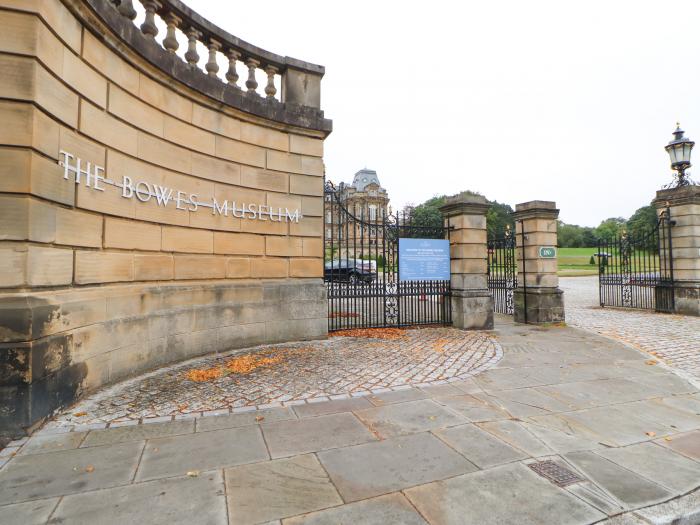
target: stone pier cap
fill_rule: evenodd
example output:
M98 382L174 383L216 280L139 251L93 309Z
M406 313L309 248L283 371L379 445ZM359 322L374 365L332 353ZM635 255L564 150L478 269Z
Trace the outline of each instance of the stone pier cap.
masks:
M532 218L557 218L560 210L557 207L555 201L534 200L523 203L516 204L514 215L516 220Z
M455 195L455 196L446 197L444 205L440 207L440 211L447 217L462 214L484 214L488 209L491 206L486 198L481 195Z

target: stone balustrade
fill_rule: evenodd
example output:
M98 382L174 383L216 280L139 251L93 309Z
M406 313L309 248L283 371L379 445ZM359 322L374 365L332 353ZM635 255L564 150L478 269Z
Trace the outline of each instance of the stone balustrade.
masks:
M230 105L260 116L289 124L331 131L331 122L323 118L323 113L320 109L320 83L325 71L325 67L293 58L278 55L248 43L213 24L178 0L139 0L143 8L143 17L139 16L133 0L86 0L99 17L150 62L189 86ZM205 66L200 67L201 58L197 44L207 49ZM257 70L263 71L266 79L264 85L257 80ZM187 42L186 51L180 48L180 41ZM165 35L161 34L158 25L165 26ZM227 64L226 69L220 67L220 62Z

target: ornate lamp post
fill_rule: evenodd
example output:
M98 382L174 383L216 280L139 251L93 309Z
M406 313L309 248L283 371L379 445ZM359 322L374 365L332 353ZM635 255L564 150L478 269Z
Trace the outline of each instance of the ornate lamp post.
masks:
M693 184L691 180L687 178L685 172L691 165L690 161L691 151L695 143L691 140L684 136L684 131L680 129L679 123L677 123L677 129L673 132L674 138L665 148L670 157L672 169L677 170L676 181L673 187L681 187Z

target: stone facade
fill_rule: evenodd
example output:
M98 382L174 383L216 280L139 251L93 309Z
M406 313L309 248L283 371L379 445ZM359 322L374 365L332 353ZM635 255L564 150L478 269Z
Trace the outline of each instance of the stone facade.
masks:
M666 209L670 209L670 216L672 223L671 232L674 286L674 304L676 313L687 315L700 316L700 186L693 185L658 191L654 203L658 213L664 213Z
M516 258L518 269L518 286L514 292L514 318L516 322L536 324L564 322L565 318L563 291L559 288L558 265L556 254L557 240L557 220L559 212L554 202L546 201L531 201L517 205L513 216L516 222ZM546 256L539 250L543 248L553 248L552 257Z
M272 54L239 41L199 17L190 20L189 41L206 41L211 56L205 72L175 54L172 40L155 40L152 10L140 28L131 21L126 0L118 8L104 0L0 0L3 31L0 40L0 117L0 331L0 434L17 435L89 390L156 366L200 354L266 342L324 337L326 333L326 302L323 281L323 141L332 128L317 105L323 67ZM187 15L180 3L165 3L170 27ZM211 54L226 52L230 67L224 84ZM264 68L269 80L261 97L253 73ZM237 85L236 65L248 69L247 92ZM283 89L277 97L275 77Z
M327 244L343 244L344 238L360 251L366 250L369 242L369 235L365 232L360 232L360 222L380 225L389 211L389 197L386 189L381 186L376 171L364 168L356 173L351 184L340 183L337 189L337 195L340 203L346 210L360 221L349 222L340 207L333 204L326 207L325 216L325 236ZM381 242L382 235L372 237L374 243Z

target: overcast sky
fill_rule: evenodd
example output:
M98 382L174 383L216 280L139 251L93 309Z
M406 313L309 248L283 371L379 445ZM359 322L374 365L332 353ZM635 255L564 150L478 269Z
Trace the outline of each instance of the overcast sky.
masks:
M376 1L267 0L263 2L223 2L219 0L185 0L188 5L229 32L270 51L324 65L327 73L322 82L322 107L335 128L325 144L326 175L335 182L352 180L353 173L364 167L377 170L381 182L387 189L394 207L468 189L510 205L534 199L556 200L564 222L593 226L609 216L629 216L638 207L648 204L657 189L672 180L665 146L678 119L690 138L700 138L700 4L697 0L653 1L455 1L410 2Z

